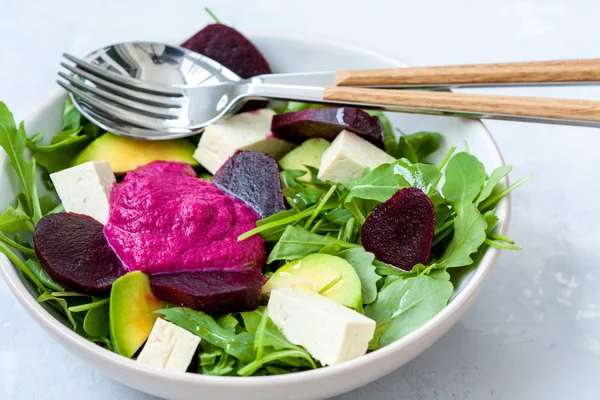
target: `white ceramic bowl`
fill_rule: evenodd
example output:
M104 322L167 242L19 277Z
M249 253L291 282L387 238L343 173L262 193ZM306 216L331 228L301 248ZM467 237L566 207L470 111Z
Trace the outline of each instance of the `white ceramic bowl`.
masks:
M419 329L391 345L359 358L339 365L294 374L266 377L214 377L195 374L167 372L149 367L105 350L77 335L62 321L36 301L35 291L3 256L0 257L0 270L10 289L28 312L64 346L115 380L144 392L171 399L242 399L249 400L314 399L334 396L362 386L387 374L413 359L440 338L458 319L470 305L491 271L499 253L497 249L490 248L478 266L461 280L449 305L434 318ZM293 72L346 69L397 67L406 66L402 62L366 49L340 42L304 36L289 36L277 34L256 33L248 36L263 53L275 72ZM390 116L392 123L404 132L427 131L438 131L443 133L446 140L445 145L432 158L441 157L452 144L462 149L466 140L472 153L485 164L488 173L494 168L504 164L501 155L489 132L481 122L454 118L397 114ZM65 96L61 90L52 94L35 110L25 118L28 133L44 132L48 135L56 133L60 129L62 103ZM0 206L15 198L16 179L7 165L4 154L0 154ZM498 208L501 233L506 233L509 216L509 199Z

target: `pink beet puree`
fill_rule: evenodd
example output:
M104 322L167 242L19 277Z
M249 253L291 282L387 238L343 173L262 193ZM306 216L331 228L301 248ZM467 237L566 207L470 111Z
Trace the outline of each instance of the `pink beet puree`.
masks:
M129 270L140 270L149 274L205 270L243 270L263 266L267 257L263 239L256 235L239 243L236 237L253 228L259 217L255 211L240 201L227 195L211 183L198 178L191 167L186 164L158 161L139 168L127 174L123 181L113 187L110 200L110 217L105 229L107 239Z

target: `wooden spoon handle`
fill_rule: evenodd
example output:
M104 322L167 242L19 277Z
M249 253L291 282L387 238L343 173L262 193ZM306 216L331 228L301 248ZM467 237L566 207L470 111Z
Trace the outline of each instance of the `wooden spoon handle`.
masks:
M488 64L448 66L399 68L390 69L368 70L337 71L335 81L337 86L394 86L401 87L420 86L459 87L529 85L537 83L554 84L570 84L586 82L600 82L600 59L586 59L584 60L574 60Z
M449 92L421 91L413 90L395 90L360 88L332 87L326 87L323 93L323 100L327 102L348 103L355 104L359 107L372 108L379 108L392 111L462 116L467 117L501 119L553 123L565 123L571 125L594 126L600 125L600 101L508 96L473 94L460 94Z

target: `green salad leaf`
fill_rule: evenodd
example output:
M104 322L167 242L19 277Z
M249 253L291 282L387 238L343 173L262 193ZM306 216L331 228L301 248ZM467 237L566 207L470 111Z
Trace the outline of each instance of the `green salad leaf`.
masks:
M26 146L26 136L23 123L17 128L12 114L4 103L0 102L0 145L5 151L8 157L10 163L19 178L24 195L24 202L23 206L26 206L26 212L31 218L34 226L42 216L36 184L35 167L35 158L31 161L26 160L24 154ZM20 208L25 211L25 207Z
M445 175L445 181L442 192L447 202L453 205L455 209L459 209L464 205L473 203L477 196L478 196L487 177L483 164L475 157L467 153L462 152L456 154L450 160L446 168Z
M299 368L316 368L315 362L306 350L289 342L272 321L268 317L266 307L260 307L253 311L243 312L239 314L244 326L233 323L234 317L230 315L222 316L217 320L203 313L182 307L177 307L157 311L167 320L201 337L200 372L213 375L231 375L235 374L243 376L253 375L268 364L276 364L280 369Z
M439 279L429 276L418 276L407 278L397 278L380 291L376 300L365 308L365 315L376 321L377 325L375 335L369 347L373 350L394 342L412 332L431 319L446 306L453 290L453 286L445 276Z
M204 313L196 311L183 307L176 307L156 311L156 313L162 314L164 319L187 330L196 335L200 336L202 340L207 342L226 351L226 353L244 362L249 362L253 360L255 355L253 347L253 335L246 332L237 334L235 329L219 325L214 318Z
M335 255L344 259L353 266L361 282L363 304L371 304L377 297L377 285L381 278L381 276L376 273L376 268L373 264L375 257L373 253L367 252L363 247L358 247L345 250L333 255Z
M21 199L17 199L16 208L9 204L7 209L4 213L0 214L0 231L12 234L21 231L26 231L33 232L33 224L30 216L29 216Z
M72 161L86 146L103 133L103 131L95 125L90 122L86 121L73 104L68 97L64 103L63 110L62 131L52 137L49 145L40 145L39 143L43 138L43 134L39 134L27 140L27 147L32 151L33 155L39 164L46 169L50 174L64 169L70 167Z
M283 234L271 252L267 261L269 263L279 260L289 261L301 258L311 254L320 252L326 246L332 244L339 246L339 248L356 248L361 246L355 244L346 242L329 237L313 233L301 227L288 225Z

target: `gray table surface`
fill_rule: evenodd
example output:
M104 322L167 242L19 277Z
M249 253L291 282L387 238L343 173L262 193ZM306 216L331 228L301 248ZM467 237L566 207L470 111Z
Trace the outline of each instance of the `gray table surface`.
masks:
M511 234L525 249L517 253L505 253L475 304L448 334L413 362L372 384L338 398L346 400L355 399L597 399L600 395L600 265L600 214L597 197L600 193L600 131L591 129L490 121L488 125L501 148L508 164L514 165L513 178L533 172L536 178L514 194ZM361 44L397 57L415 65L426 65L598 57L600 2L589 0L503 0L342 1L305 0L301 1L197 1L123 0L85 1L2 0L0 8L0 96L20 119L56 86L54 82L61 51L81 54L106 43L137 39L161 39L191 34L209 21L202 8L208 4L224 22L234 22L238 29L259 29L327 36ZM0 399L147 399L152 398L109 380L67 352L32 320L0 281ZM581 88L496 90L501 93L600 99L598 88Z

